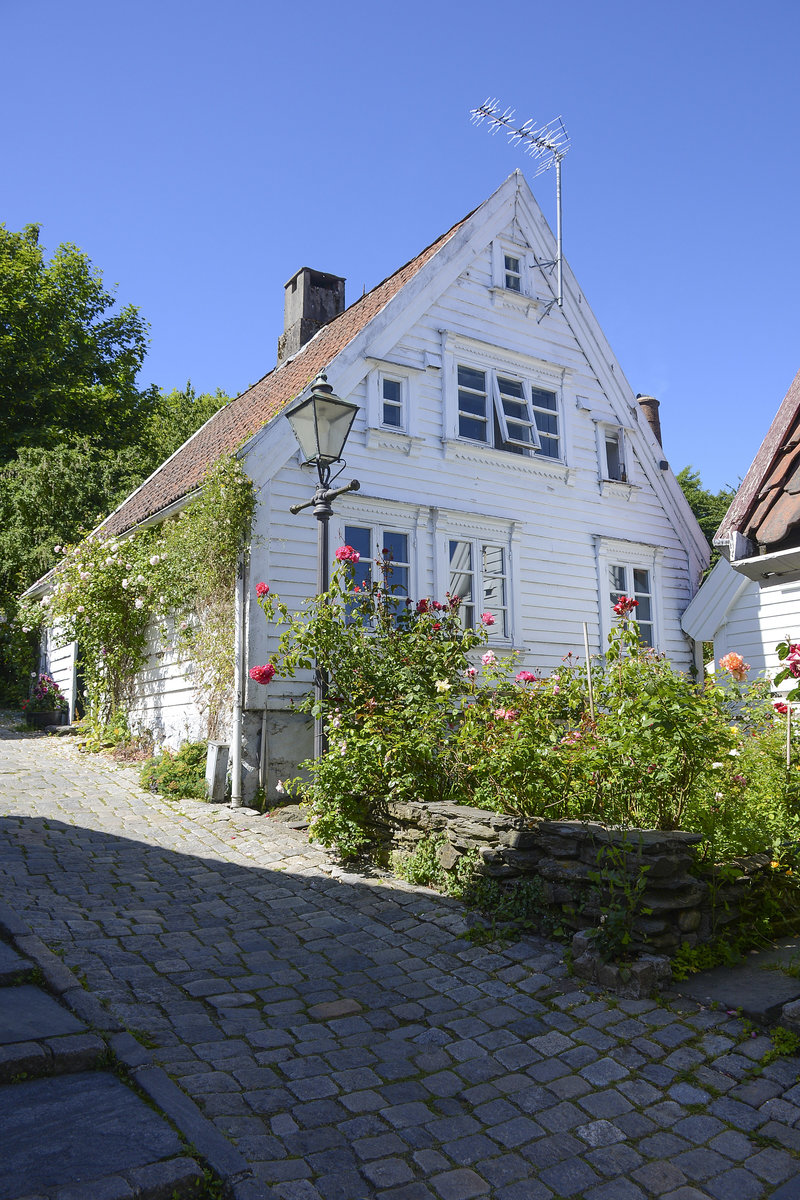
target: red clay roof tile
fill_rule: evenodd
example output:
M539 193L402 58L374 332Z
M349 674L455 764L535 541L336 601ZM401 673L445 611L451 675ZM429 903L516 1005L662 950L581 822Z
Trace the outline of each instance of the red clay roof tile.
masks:
M105 533L117 535L159 513L200 486L207 470L222 454L231 452L257 432L293 400L368 323L470 218L470 213L408 263L359 299L315 335L294 357L272 371L216 414L107 518L100 528Z

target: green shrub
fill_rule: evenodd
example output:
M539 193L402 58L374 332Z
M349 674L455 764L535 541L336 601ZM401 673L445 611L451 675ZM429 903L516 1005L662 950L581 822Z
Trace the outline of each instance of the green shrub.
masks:
M800 771L786 769L785 749L765 687L744 685L747 667L735 653L725 657L718 675L700 683L674 670L666 658L641 643L632 600L622 597L604 656L593 659L591 693L586 665L570 656L546 679L485 648L495 616L487 612L466 629L459 597L414 602L393 592L391 560L377 564L377 577L369 579L352 548L342 547L328 593L309 601L294 617L263 583L258 585L259 602L269 622L284 626L274 662L251 670L252 677L268 686L274 675L290 676L317 663L329 678L329 691L318 713L311 692L300 704L302 710L322 717L330 743L326 755L303 764L308 780L293 785L309 806L311 835L349 857L367 848L371 824L389 801L444 801L487 808L527 818L584 819L627 828L690 829L704 834L703 852L710 862L776 848L800 838Z
M207 741L184 744L175 754L166 748L157 756L150 759L143 764L140 773L140 781L143 788L170 798L182 799L189 798L206 799L205 777Z

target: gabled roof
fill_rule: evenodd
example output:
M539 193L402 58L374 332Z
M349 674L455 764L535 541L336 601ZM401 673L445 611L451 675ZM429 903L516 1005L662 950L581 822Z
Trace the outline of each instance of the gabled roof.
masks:
M199 487L208 469L221 455L232 452L265 425L302 392L344 347L348 345L385 306L457 232L474 213L470 213L413 259L359 299L320 331L290 359L274 369L232 402L220 410L168 459L104 521L100 528L103 533L117 535L166 509Z
M797 373L753 461L714 538L715 545L727 546L736 532L763 548L778 545L792 532L800 530L800 372Z

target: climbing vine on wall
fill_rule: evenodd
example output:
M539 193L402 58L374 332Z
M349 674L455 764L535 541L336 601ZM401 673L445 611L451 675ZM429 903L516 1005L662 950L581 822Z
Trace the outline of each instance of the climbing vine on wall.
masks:
M255 505L254 487L235 458L225 456L208 471L200 495L175 517L120 538L92 535L73 547L57 547L60 558L50 591L41 602L26 603L18 619L27 627L45 623L55 629L61 642L78 642L90 713L99 720L128 707L133 696L136 672L144 665L156 630L164 643L177 643L194 663L199 706L206 712L210 735L214 733L217 714L233 683L234 599L239 560L246 547Z

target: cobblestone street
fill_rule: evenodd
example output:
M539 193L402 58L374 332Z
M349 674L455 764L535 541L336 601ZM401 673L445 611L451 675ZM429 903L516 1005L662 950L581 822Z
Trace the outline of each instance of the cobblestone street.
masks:
M466 927L460 905L398 881L347 874L328 855L279 822L245 811L149 796L136 786L134 772L79 753L66 739L23 738L0 730L0 882L3 898L152 1052L154 1057L226 1135L280 1200L549 1200L550 1196L608 1200L800 1198L800 1090L797 1058L760 1064L771 1043L726 1014L684 1004L624 1001L585 989L568 977L561 946L535 939L477 947L458 936Z

